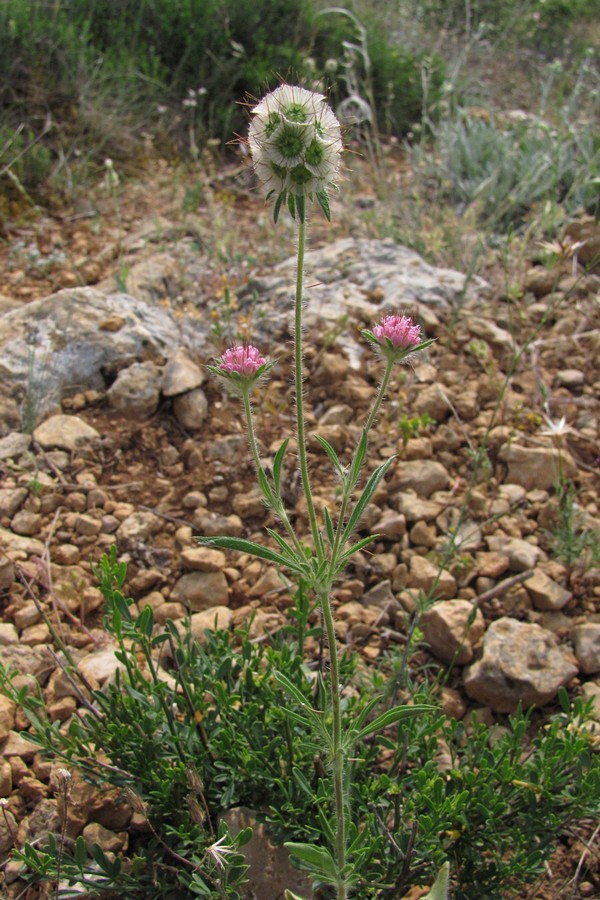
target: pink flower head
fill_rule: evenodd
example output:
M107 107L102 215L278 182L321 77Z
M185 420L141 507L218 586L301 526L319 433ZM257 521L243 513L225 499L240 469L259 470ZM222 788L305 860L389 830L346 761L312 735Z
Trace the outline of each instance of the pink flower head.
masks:
M251 345L235 346L225 350L221 359L217 361L219 368L223 374L230 374L235 372L244 379L249 379L253 378L261 367L267 365L267 360L262 356L257 348Z
M381 323L373 327L373 333L378 342L383 346L386 346L389 339L395 349L406 351L410 351L417 347L421 342L421 329L419 325L414 323L412 319L407 316L389 315L384 318Z

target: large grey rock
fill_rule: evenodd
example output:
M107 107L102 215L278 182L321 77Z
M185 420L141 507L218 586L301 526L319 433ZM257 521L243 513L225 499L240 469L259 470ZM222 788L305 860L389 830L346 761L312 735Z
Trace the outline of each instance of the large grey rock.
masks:
M428 265L417 253L390 240L344 238L305 254L306 284L317 283L306 294L305 322L308 327L314 324L324 327L329 323L337 323L342 314L349 314L367 322L374 320L384 312L392 312L402 308L419 309L424 316L428 308L445 308L461 301L465 283L465 275L453 270ZM268 275L251 279L240 298L242 305L268 304L275 315L261 323L261 328L272 331L281 327L281 314L288 318L290 285L295 282L296 256L276 265ZM476 278L468 288L468 296L474 296L484 283Z
M12 397L16 405L22 404L26 395L34 401L36 421L40 421L66 395L77 390L106 387L105 373L115 372L126 364L149 358L162 363L180 347L182 342L180 325L170 313L161 307L153 307L126 294L105 295L94 288L76 288L62 291L14 310L0 318L0 394ZM0 425L0 434L6 434L11 428L2 421Z
M495 621L489 627L484 638L482 658L465 670L464 683L466 691L473 699L499 713L513 713L520 702L526 708L532 706L544 706L555 697L560 687L569 683L578 673L577 662L571 651L565 647L558 645L556 638L551 632L535 624L523 623L511 618L505 617Z

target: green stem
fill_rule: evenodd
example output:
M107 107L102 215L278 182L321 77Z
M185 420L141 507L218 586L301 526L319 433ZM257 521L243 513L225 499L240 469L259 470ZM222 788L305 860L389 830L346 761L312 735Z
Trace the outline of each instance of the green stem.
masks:
M334 787L334 799L336 826L336 838L335 845L336 861L339 872L344 868L346 861L346 826L345 763L342 739L342 718L341 713L339 667L333 614L328 590L318 593L329 647L330 663L330 689L332 716L332 768ZM347 897L346 886L341 877L337 886L337 900L343 900Z
M335 533L334 544L332 549L329 573L332 579L337 569L337 563L341 539L344 529L348 507L352 493L357 484L360 473L359 469L352 481L349 477L344 485L340 507L339 517ZM355 466L355 460L358 452L358 448L370 431L378 414L389 385L394 364L394 359L387 359L385 372L372 407L364 426L351 463L349 471L352 472Z
M306 227L303 217L299 223L295 306L294 339L295 388L296 402L296 421L299 461L303 490L306 500L309 523L317 557L319 562L323 563L323 553L310 482L306 446L306 438L304 414L303 385L302 309L303 297L303 276L305 245L306 235L305 231Z
M268 480L260 459L254 424L254 420L248 386L243 386L241 392L251 453L257 472L264 477L264 482ZM266 500L281 521L294 547L300 558L304 560L304 552L292 526L281 498L272 491L268 496L263 492Z

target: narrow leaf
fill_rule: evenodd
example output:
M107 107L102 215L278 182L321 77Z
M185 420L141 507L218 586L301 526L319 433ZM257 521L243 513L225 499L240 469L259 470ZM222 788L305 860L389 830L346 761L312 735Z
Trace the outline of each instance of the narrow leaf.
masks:
M260 488L267 502L272 506L274 501L273 492L263 468L262 467L257 470L257 476Z
M275 224L277 223L279 216L281 208L286 199L286 192L285 190L280 193L275 202L273 210L273 219Z
M344 553L340 559L341 566L343 566L351 556L378 539L380 535L374 534L376 535L370 535L361 539L355 543L346 551Z
M275 672L275 678L279 685L291 695L305 710L309 710L317 714L317 711L312 709L309 704L306 697L302 693L299 688L290 681L286 676L279 672Z
M283 460L289 443L289 438L286 438L279 448L275 456L273 466L273 478L276 492L279 497L280 494L280 479Z
M366 507L370 501L376 489L394 460L394 457L391 457L373 471L365 487L350 516L343 535L342 545L344 545L356 527Z
M331 212L328 194L326 191L318 191L316 195L317 200L324 214L328 221L331 221Z
M400 706L389 710L379 716L357 733L354 739L358 741L369 735L386 728L400 721L410 719L422 714L436 711L437 707L426 705L414 705L412 706Z
M324 438L320 435L315 433L314 436L315 439L326 453L339 475L343 478L344 476L344 469L332 445Z
M353 459L350 474L350 482L353 486L357 484L367 451L368 443L368 433L363 431Z
M270 528L266 528L267 533L276 541L282 551L291 561L298 565L302 565L304 562L297 554L290 544L280 535L275 530Z
M334 541L334 530L333 525L329 511L327 507L323 507L323 515L327 537L331 547L333 547Z
M228 536L205 538L203 537L198 539L203 545L214 546L220 548L233 550L243 553L247 553L254 556L291 569L302 575L306 575L306 567L296 564L291 560L279 554L268 548L246 539Z

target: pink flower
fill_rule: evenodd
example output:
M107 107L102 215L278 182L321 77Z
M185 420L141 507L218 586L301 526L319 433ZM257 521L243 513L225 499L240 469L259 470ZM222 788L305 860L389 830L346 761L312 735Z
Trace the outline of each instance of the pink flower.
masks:
M261 367L267 365L267 361L265 357L261 356L260 351L255 347L251 345L235 346L225 350L220 360L217 360L217 368L224 374L236 373L243 378L253 378Z
M411 318L407 316L389 315L384 318L380 324L373 327L373 334L377 340L382 346L386 346L389 339L395 349L409 351L417 347L421 342L421 329L419 325L414 323Z

